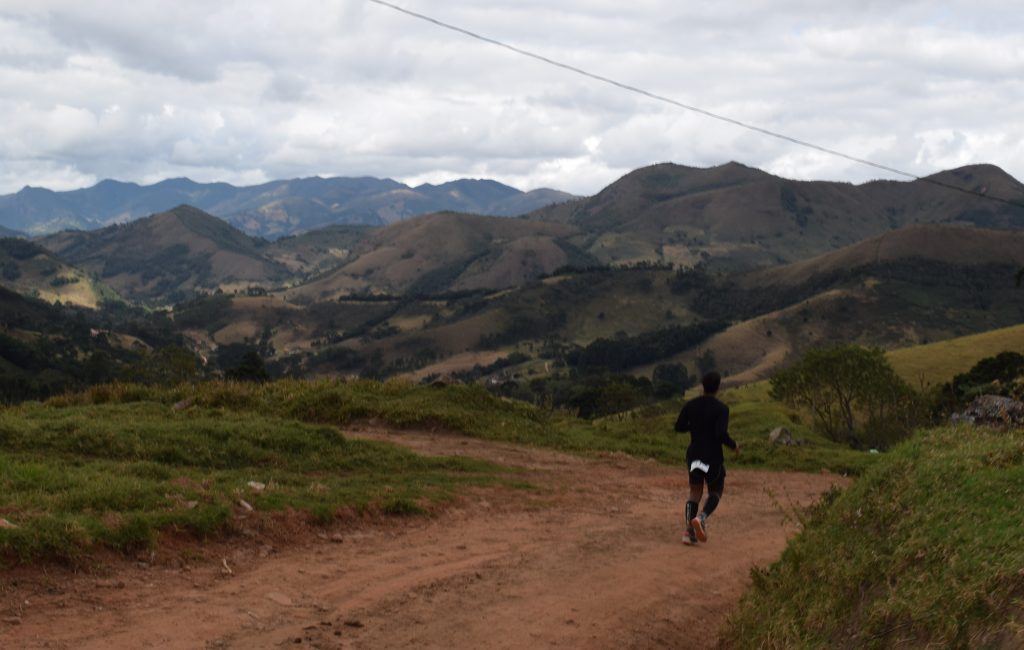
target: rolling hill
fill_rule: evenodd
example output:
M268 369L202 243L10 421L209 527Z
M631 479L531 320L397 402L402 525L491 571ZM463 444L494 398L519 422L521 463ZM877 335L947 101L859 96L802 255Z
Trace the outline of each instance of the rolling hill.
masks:
M604 262L666 261L686 266L705 260L715 268L734 269L764 267L806 259L901 227L920 223L969 224L991 228L1024 228L1024 208L944 188L923 180L909 182L875 181L856 186L848 183L791 181L734 162L704 170L666 163L636 170L591 197L533 211L529 218L575 225L583 231L572 242ZM989 193L1024 204L1024 185L993 165L975 165L936 174L928 179L981 193Z
M130 379L140 380L139 369L160 371L161 365L149 355L154 349L180 346L183 341L160 315L130 307L120 302L103 304L99 309L85 309L69 301L53 304L0 286L0 405L27 399L42 399L94 383Z
M358 245L350 262L323 277L289 291L289 297L306 301L321 300L357 292L410 293L434 293L480 289L498 289L519 286L585 256L564 240L577 231L569 225L452 213L438 213L395 224L375 231Z
M262 252L266 242L252 238L219 219L189 206L180 207L123 225L112 226L96 231L67 231L43 238L38 242L68 262L100 278L125 297L142 302L166 304L187 298L194 290L243 289L251 285L263 285L281 282L291 275L286 267L265 257Z
M1015 269L1024 262L1024 232L1009 232L967 227L930 225L905 228L818 257L789 265L734 276L726 281L692 277L685 282L694 308L705 316L727 318L736 324L707 342L706 349L711 350L722 367L732 372L735 383L762 379L790 356L816 346L847 342L895 348L917 345L1013 325L1024 319L1024 294L1014 286Z
M312 274L320 273L333 269L351 258L356 248L374 231L376 227L361 225L331 225L297 235L291 235L277 239L263 250L265 256L285 266L295 273Z
M836 251L791 264L744 275L741 282L749 287L767 287L777 285L791 286L811 281L817 276L839 273L871 265L879 265L904 259L918 258L956 266L978 266L988 264L1018 266L1024 263L1024 231L1006 231L960 226L917 225L904 228L873 237Z
M250 234L271 238L300 233L332 224L383 225L430 212L450 210L500 216L524 214L543 206L573 198L568 194L547 188L526 192L489 180L464 179L438 185L426 184L411 188L388 178L311 178L274 181L256 186L236 187L226 183L197 183L186 178L170 179L148 186L105 180L90 188L61 192L29 186L14 194L0 196L0 226L39 235L70 229L87 230L132 221L185 203L222 218Z
M0 240L0 285L21 294L35 296L48 302L58 301L95 309L104 300L115 300L119 297L111 288L97 281L81 270L67 264L39 245L22 239L5 238Z
M1024 352L1024 325L1015 325L1008 327L933 343L890 351L887 356L897 373L913 387L938 385L952 380L955 375L967 371L983 358L992 357L1004 351Z
M411 369L425 364L422 375L433 367L465 371L484 359L494 360L493 352L527 354L526 367L545 375L575 350L601 339L627 347L636 337L669 335L674 328L725 321L731 325L698 344L651 362L638 362L630 371L647 376L658 363L681 363L695 373L698 358L709 353L734 384L765 378L793 356L813 347L848 341L892 349L932 342L1017 324L1024 319L1024 292L1014 287L1014 273L1024 254L1024 233L951 226L918 226L907 228L800 263L750 274L709 274L700 269L677 271L654 268L569 271L510 291L421 302L393 299L390 312L371 302L379 312L372 318L358 308L335 320L336 343L329 343L356 351L366 358L379 351L381 362Z

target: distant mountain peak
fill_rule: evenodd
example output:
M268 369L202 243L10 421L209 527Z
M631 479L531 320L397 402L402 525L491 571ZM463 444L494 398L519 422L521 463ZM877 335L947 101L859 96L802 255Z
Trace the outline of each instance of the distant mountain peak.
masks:
M224 183L200 183L186 177L171 178L146 186L107 179L87 188L65 192L27 187L13 195L0 196L0 227L41 235L66 229L91 230L115 223L125 223L170 210L182 204L188 204L223 219L250 234L271 238L304 232L330 225L383 225L440 210L454 210L496 216L512 216L524 214L539 207L567 199L572 195L553 193L525 193L496 181L485 179L461 179L435 186L427 184L413 188L394 180L369 177L332 177L310 176L240 187Z
M103 179L94 185L93 188L114 187L130 187L137 188L142 186L134 182L129 182L112 179Z

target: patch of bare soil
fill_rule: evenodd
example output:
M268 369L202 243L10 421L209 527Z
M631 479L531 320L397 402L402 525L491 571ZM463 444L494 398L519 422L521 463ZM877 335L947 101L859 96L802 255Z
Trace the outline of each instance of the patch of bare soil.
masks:
M176 563L115 562L99 572L19 571L0 579L0 646L5 648L112 649L163 648L614 648L697 648L714 646L719 629L749 583L750 567L767 565L778 557L797 525L785 511L808 505L842 477L729 469L725 498L709 524L709 542L694 548L682 543L686 474L680 469L618 455L588 458L443 434L372 429L350 434L392 441L425 453L483 458L519 469L532 489L504 488L477 491L435 517L392 520L374 525L352 524L321 536L296 534L295 542L268 546L257 542L211 545L198 550L179 549Z

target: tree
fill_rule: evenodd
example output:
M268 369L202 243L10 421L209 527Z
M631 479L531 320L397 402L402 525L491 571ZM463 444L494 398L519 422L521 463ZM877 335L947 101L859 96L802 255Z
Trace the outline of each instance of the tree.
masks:
M265 368L263 360L255 350L250 350L245 353L240 361L238 366L227 371L226 378L235 381L249 381L261 383L268 381L270 378Z
M129 381L147 384L155 384L169 386L198 379L200 367L200 359L191 351L181 346L168 346L146 354L126 368L124 372L125 379Z
M654 386L655 396L661 399L672 397L680 394L694 384L694 380L690 377L686 368L683 364L659 364L653 369L652 380Z
M923 412L921 399L895 372L880 348L865 348L853 344L810 351L790 368L778 372L771 378L771 393L773 398L811 411L819 428L830 439L859 447L867 445L884 447L909 434L914 426L919 423Z

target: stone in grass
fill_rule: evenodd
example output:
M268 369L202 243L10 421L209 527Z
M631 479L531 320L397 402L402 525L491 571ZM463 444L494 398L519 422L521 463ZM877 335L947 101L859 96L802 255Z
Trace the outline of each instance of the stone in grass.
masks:
M973 400L963 412L954 414L951 419L955 423L961 423L1001 426L1018 426L1024 424L1024 403L1010 398L994 395L982 395Z
M791 446L796 444L796 442L789 431L784 427L777 427L769 433L769 442L773 444L785 445L786 446Z

